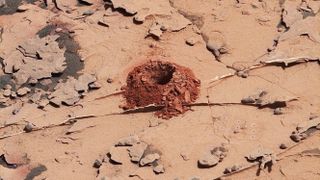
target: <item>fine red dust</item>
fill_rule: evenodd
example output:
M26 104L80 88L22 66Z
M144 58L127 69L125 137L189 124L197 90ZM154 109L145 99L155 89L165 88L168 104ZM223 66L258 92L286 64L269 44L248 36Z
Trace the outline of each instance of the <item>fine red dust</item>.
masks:
M190 109L186 106L197 99L199 94L200 80L197 79L189 68L183 67L176 64L162 61L150 61L142 65L135 67L128 75L127 80L127 84L124 95L127 103L126 108L131 109L138 107L142 107L153 104L163 108L155 113L157 116L164 119L167 119L185 112Z

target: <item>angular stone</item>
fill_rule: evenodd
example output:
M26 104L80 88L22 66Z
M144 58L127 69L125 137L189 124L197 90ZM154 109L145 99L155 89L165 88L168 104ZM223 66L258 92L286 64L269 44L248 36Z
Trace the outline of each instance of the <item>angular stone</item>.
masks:
M140 140L138 136L136 135L130 135L132 136L124 137L118 140L118 142L114 145L119 146L131 146L139 142L140 142Z
M213 155L210 153L205 153L198 161L199 167L206 168L212 167L218 164L219 162L219 158L217 156Z
M144 157L140 160L140 165L143 166L151 164L157 160L160 159L160 155L157 153L153 153L155 154L149 154Z
M165 172L165 169L163 165L161 164L156 165L153 169L153 170L156 174L160 174Z
M19 96L23 96L27 94L31 91L28 87L25 87L18 89L17 94Z
M129 150L129 154L131 158L131 161L134 162L139 162L141 159L144 153L148 146L146 143L142 142L141 142L137 144L135 144L131 147L127 150Z

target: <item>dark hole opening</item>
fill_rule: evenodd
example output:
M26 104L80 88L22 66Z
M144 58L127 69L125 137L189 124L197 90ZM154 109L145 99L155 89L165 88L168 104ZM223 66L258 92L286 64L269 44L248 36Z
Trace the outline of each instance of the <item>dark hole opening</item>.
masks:
M174 71L175 73L175 68L173 66L167 65L162 68L156 71L154 75L151 77L154 81L156 83L160 85L164 85L170 82L173 77Z

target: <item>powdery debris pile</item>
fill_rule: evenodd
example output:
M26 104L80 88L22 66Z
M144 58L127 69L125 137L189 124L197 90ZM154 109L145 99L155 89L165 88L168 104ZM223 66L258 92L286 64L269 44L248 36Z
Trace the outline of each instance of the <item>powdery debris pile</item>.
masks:
M124 108L131 109L138 107L142 107L150 105L155 105L163 108L156 113L157 116L166 119L176 116L185 112L188 110L187 104L195 101L199 94L200 81L196 78L190 69L172 63L159 61L150 61L135 68L128 74L127 81L127 85L124 89L125 91L124 95L126 99L127 104Z

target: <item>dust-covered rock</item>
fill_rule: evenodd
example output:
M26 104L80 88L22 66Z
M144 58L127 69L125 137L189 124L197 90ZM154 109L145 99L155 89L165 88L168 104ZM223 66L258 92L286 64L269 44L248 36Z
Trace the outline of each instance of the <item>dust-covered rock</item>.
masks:
M313 128L317 130L320 124L320 118L318 117L307 121L305 121L297 125L296 130L291 133L290 137L293 141L298 142L307 138L311 133L312 132L307 132Z
M90 6L94 4L94 1L92 0L79 0L77 1L81 4Z
M123 162L123 158L119 148L118 148L114 146L112 146L109 151L110 160L115 163L122 164Z
M3 92L3 96L5 97L9 97L11 94L11 90L9 89L5 89Z
M136 144L135 144L127 150L129 151L129 155L131 159L132 162L139 162L144 154L144 153L148 146L149 145L143 142L141 142Z
M81 93L86 92L89 90L89 84L95 82L96 80L95 76L88 74L82 74L78 79L72 78L74 77L69 77L66 82L62 83L60 83L54 88L54 92L49 95L48 98L49 99L51 103L56 104L54 105L59 106L63 103L67 105L73 105L79 101L81 96Z
M224 159L227 155L228 149L223 146L218 146L220 147L215 147L204 153L198 161L198 166L201 168L208 168L212 167L216 165Z
M18 6L17 11L19 12L23 12L29 10L30 6L26 4L25 4Z
M30 79L34 79L41 80L39 79L50 78L54 74L58 74L63 72L66 67L66 63L64 55L65 50L59 48L58 42L56 42L57 36L49 36L42 38L36 37L28 40L17 47L17 49L10 54L6 58L5 56L3 61L4 67L4 72L12 74L15 80L18 87L25 83Z
M165 172L165 169L163 165L161 164L157 164L153 169L153 170L156 174L160 174Z
M283 41L303 35L308 35L309 39L310 39L315 42L320 43L320 35L319 31L320 27L320 16L313 16L315 17L310 17L297 21L293 24L291 26L289 30L284 33L279 37L279 41Z
M236 165L238 164L225 168L224 173L225 174L227 174L239 171L242 167L241 165Z
M27 94L31 91L31 89L27 87L24 87L17 90L17 95L19 96L23 96Z
M133 18L134 22L141 23L145 21L146 17L151 16L155 19L154 24L151 29L150 27L149 34L150 34L160 38L162 31L166 30L172 32L180 31L192 23L177 11L175 8L171 7L169 3L160 2L156 7L152 1L147 2L140 0L133 1L119 0L111 0L114 9L119 10L124 10L127 14L132 16L135 15ZM158 29L161 28L161 30Z
M219 162L219 158L216 156L210 153L206 152L205 154L201 156L201 157L198 161L198 163L199 167L203 168L207 168L212 167L218 164Z
M276 163L276 156L273 151L265 148L258 148L254 150L246 156L245 156L248 161L258 161L260 163L259 168L260 169L264 169L266 164L269 163L271 163L271 165Z
M193 46L198 42L197 38L193 37L190 37L186 39L186 44L191 45L189 46Z
M286 106L286 103L292 101L296 100L297 98L293 96L283 95L279 93L279 94L276 92L269 92L265 90L261 90L256 93L243 98L241 101L242 104L252 104L256 105L260 107L265 106L270 106L274 105L278 107L279 106L283 107Z
M35 126L31 123L28 122L25 126L23 130L28 133L34 130Z
M274 110L274 115L279 115L283 114L283 112L282 108L277 108L275 109Z
M156 22L152 24L148 32L148 35L154 36L155 37L159 39L160 39L160 38L162 34L163 33L161 29L162 27L162 25L157 23L158 22Z
M213 53L217 60L219 60L221 55L227 53L228 51L228 49L225 37L224 36L221 32L211 32L207 33L203 33L203 39L205 40L206 44L208 50Z
M139 143L140 141L139 137L136 135L130 135L132 136L124 137L118 140L118 142L114 145L119 146L133 146L135 144Z
M285 24L287 28L288 28L295 23L295 22L303 19L303 17L302 13L298 11L298 3L293 1L285 1L285 3L283 5L282 16L282 20Z
M153 154L148 154L146 155L141 159L139 164L142 166L148 165L151 164L156 161L160 159L160 155L157 153L151 153Z

